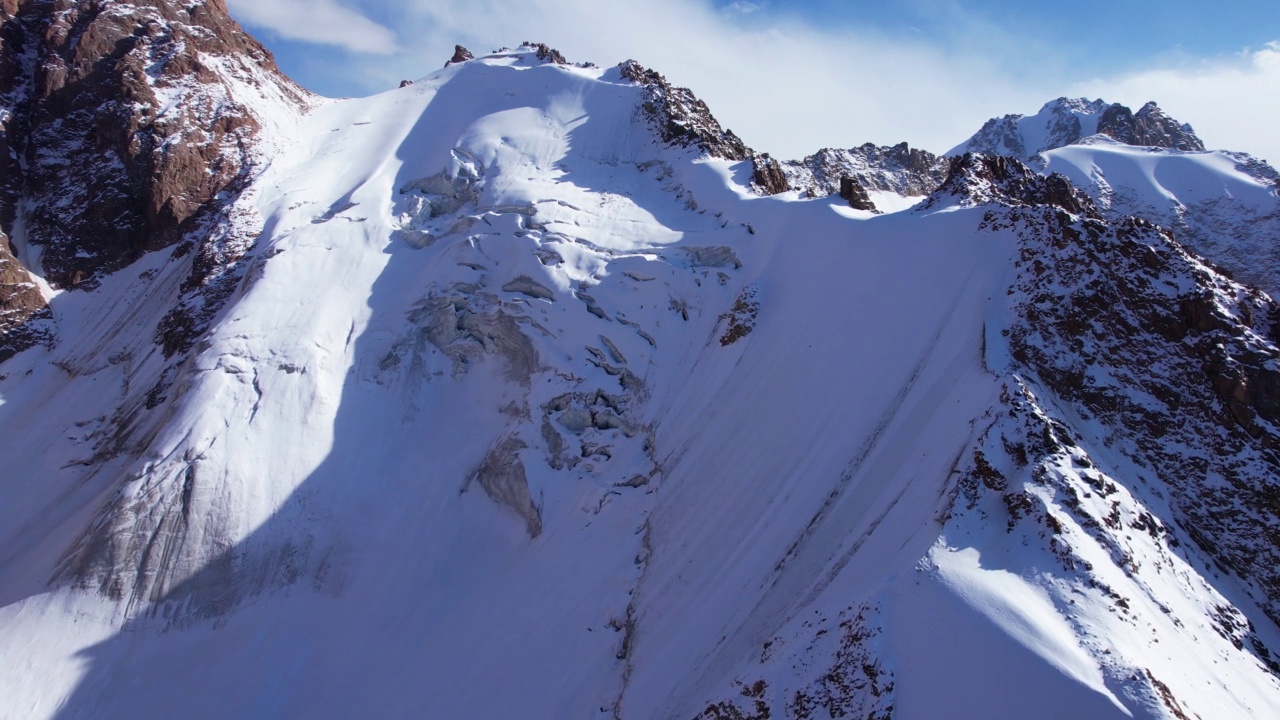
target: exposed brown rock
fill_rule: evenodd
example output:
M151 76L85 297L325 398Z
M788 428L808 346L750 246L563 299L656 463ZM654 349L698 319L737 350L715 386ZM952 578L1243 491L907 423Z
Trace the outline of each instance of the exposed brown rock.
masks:
M526 47L534 48L536 51L535 57L542 62L564 65L569 63L560 52L544 43L538 43L526 41L521 44Z
M449 65L463 62L474 59L474 55L466 48L460 45L455 45L455 51L450 60L446 62L445 67L448 67Z
M1166 114L1153 102L1148 102L1135 114L1129 108L1119 104L1111 104L1099 117L1098 132L1126 144L1167 148L1189 151L1201 151L1206 148L1189 125L1181 124Z
M48 328L41 325L40 320L47 320L49 313L45 300L28 272L15 257L7 237L0 232L0 362L31 346L48 339Z
M867 211L877 211L865 188L854 177L841 177L840 197L846 200L852 208Z
M187 347L217 312L240 276L231 270L253 244L259 230L229 216L231 206L249 181L260 124L244 97L256 90L303 107L311 96L279 73L271 54L230 19L222 0L183 4L168 0L6 0L0 18L0 222L0 234L13 234L20 207L26 207L23 242L40 247L43 276L55 287L94 287L101 276L123 267L148 252L177 245L177 256L190 257L190 275L182 285L183 298L156 332L168 355Z
M43 247L44 274L55 287L74 287L131 262L146 252L175 244L222 204L215 202L223 192L235 193L242 183L251 141L260 126L251 111L220 88L226 70L213 68L208 58L225 58L245 80L264 79L302 100L306 94L280 75L270 54L230 19L221 0L182 5L164 0L134 0L130 2L9 0L12 8L0 29L0 102L13 112L0 129L0 231L11 232L20 200L29 201L25 240ZM167 104L162 95L181 96L181 102Z
M655 71L645 68L633 60L627 60L618 66L621 77L646 87L647 97L642 106L642 111L657 131L661 140L668 144L683 147L693 146L712 157L730 160L745 160L753 153L731 130L724 129L711 113L707 105L696 97L689 89L672 86L664 77Z
M1003 200L1008 209L988 214L987 226L1014 230L1022 239L1018 278L1012 290L1019 318L1008 333L1010 353L1024 377L1033 378L1066 405L1108 427L1107 446L1152 470L1171 511L1162 521L1199 547L1224 576L1234 576L1273 622L1280 616L1280 506L1274 481L1280 474L1280 352L1267 332L1277 312L1275 302L1210 271L1178 245L1169 232L1140 219L1109 223L1044 203L1046 188L1021 184L1017 169L1004 167L1013 181L965 184L995 198L1018 187L1027 194ZM1167 288L1188 285L1198 289L1189 295L1171 295Z
M753 168L752 184L758 188L761 193L768 195L776 195L790 190L786 177L777 161L772 158L767 154L752 156Z
M824 149L800 160L780 163L792 189L806 190L813 198L840 193L842 177L854 178L866 191L885 191L904 196L924 196L938 188L948 176L949 162L927 151L909 147L906 142L893 146L877 146L870 143L850 149Z
M944 198L959 198L962 203L981 204L994 201L1013 206L1052 206L1072 214L1092 219L1100 219L1102 215L1089 197L1072 186L1068 179L1058 173L1042 176L1034 172L1019 160L1011 157L967 153L951 159L947 179L925 203L926 207L936 204Z

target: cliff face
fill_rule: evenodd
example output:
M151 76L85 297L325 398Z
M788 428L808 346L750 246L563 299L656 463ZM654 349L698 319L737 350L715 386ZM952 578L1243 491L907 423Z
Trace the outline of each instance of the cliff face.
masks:
M1076 433L1108 448L1097 455L1124 456L1142 471L1127 483L1135 496L1150 493L1168 503L1168 511L1150 510L1164 522L1157 526L1171 548L1183 537L1211 559L1217 572L1238 579L1271 620L1280 622L1280 517L1275 500L1280 467L1280 384L1276 330L1280 312L1272 298L1218 274L1175 242L1170 232L1142 219L1104 220L1091 199L1060 175L1038 176L1013 159L967 155L952 161L952 173L938 194L961 197L961 203L1000 205L983 219L988 230L1011 229L1021 238L1017 278L1008 292L1015 319L1002 333L1014 368L1070 417L1092 419L1093 424L1072 420ZM1250 634L1253 651L1275 669L1270 652ZM1097 531L1123 529L1099 514ZM1147 531L1141 520L1128 528Z
M730 160L743 160L754 154L732 130L724 129L711 113L706 103L699 99L688 89L671 85L664 76L653 70L645 68L632 59L618 65L620 77L646 87L646 97L641 110L664 143L681 147L692 147L712 157Z
M1124 144L1173 149L1185 151L1201 151L1205 149L1203 142L1197 137L1190 125L1179 123L1168 115L1153 102L1147 102L1136 114L1121 104L1111 104L1098 119L1098 133L1106 135Z
M14 265L17 250L53 288L92 287L103 275L128 264L150 251L180 245L178 252L211 255L203 242L254 172L254 147L263 125L263 99L282 107L306 105L310 96L280 74L269 52L239 28L219 0L180 5L162 0L130 2L51 0L8 0L0 12L0 232L8 240L0 250L0 263ZM20 269L10 269L1 280L9 330L40 313L43 300ZM187 286L197 286L229 258L204 257L196 262ZM11 349L21 343L5 334Z

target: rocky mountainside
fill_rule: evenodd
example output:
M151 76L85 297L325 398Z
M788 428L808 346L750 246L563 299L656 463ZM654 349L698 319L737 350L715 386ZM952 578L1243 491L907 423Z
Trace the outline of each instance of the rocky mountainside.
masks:
M1164 148L1180 151L1202 151L1205 147L1189 126L1176 122L1151 102L1135 113L1121 105L1095 100L1061 98L1047 104L1035 116L1009 115L988 121L973 137L946 155L953 156L970 152L1015 157L1037 169L1044 169L1046 152L1074 145L1115 144ZM841 194L842 182L847 186L850 180L864 191L872 193L891 206L901 206L900 198L921 198L936 189L948 175L947 159L904 144L882 147L870 144L848 149L824 149L802 160L777 163L781 178L774 183L757 181L758 187L771 194L794 189L810 197ZM1129 213L1146 217L1147 208L1126 207ZM1111 204L1096 194L1106 208ZM1160 221L1169 219L1161 214Z
M0 262L11 267L17 249L29 270L53 289L93 286L101 276L133 262L147 252L176 246L192 259L184 293L207 287L242 255L260 220L238 228L229 210L260 167L264 114L298 113L313 102L309 95L280 74L269 52L232 22L220 0L179 5L166 0L102 1L92 2L9 0L0 11L0 109L0 233L5 239ZM28 318L45 318L35 279L11 269L4 285L7 327L22 327ZM188 298L189 312L170 318L169 349L197 335L226 289L212 289L202 299ZM48 333L27 328L8 337L7 354Z
M1031 205L1048 210L1014 210L986 216L984 224L1015 227L1026 248L1015 266L1022 268L1011 289L1017 320L1002 333L1012 363L1048 397L1077 417L1093 419L1106 430L1095 439L1170 484L1156 491L1172 512L1171 520L1210 557L1219 571L1251 580L1249 591L1274 621L1280 621L1280 577L1276 576L1277 520L1271 498L1280 477L1280 375L1275 362L1280 308L1267 296L1227 281L1177 244L1170 232L1135 217L1108 224L1089 198L1056 173L1043 179L1007 159L968 155L953 162L953 173L934 200L948 192L976 205L1001 197L1001 205ZM1268 651L1255 649L1274 669Z
M1189 253L1178 233L1124 213L1071 174L979 152L940 159L906 146L825 151L793 164L747 149L693 94L634 62L606 68L574 63L534 42L484 55L459 49L442 70L370 98L322 102L293 87L227 17L221 3L31 3L5 5L4 67L24 67L5 98L12 215L3 263L10 354L0 365L0 657L2 717L190 717L1017 718L1265 717L1280 714L1280 505L1279 307ZM56 117L34 78L66 56L101 97ZM1093 143L1065 148L1083 154L1121 147L1124 163L1226 155ZM1219 191L1203 173L1185 173L1176 197ZM91 231L114 202L129 205L100 238ZM1265 170L1241 160L1241 169L1265 201ZM874 202L880 214L825 195L832 191Z

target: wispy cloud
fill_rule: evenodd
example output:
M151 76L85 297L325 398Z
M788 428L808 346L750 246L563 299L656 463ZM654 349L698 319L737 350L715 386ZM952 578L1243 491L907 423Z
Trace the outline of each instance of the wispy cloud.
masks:
M228 7L241 22L251 27L269 30L286 39L342 47L353 52L384 55L394 54L399 50L394 32L371 20L359 12L340 4L335 0L228 0Z
M1210 146L1244 150L1280 162L1280 138L1267 126L1280 108L1280 96L1266 89L1280 86L1280 45L1201 65L1170 65L1089 80L1034 35L948 14L951 0L922 0L924 6L948 21L931 24L924 33L887 34L862 27L817 25L812 19L776 11L775 4L749 0L727 5L704 0L360 0L374 17L395 17L399 37L414 39L389 57L335 59L322 65L328 78L344 78L341 92L382 90L440 68L459 42L477 53L526 40L548 42L574 61L589 60L606 66L632 57L696 91L723 121L756 149L794 158L824 147L903 142L941 152L963 141L991 116L1035 111L1046 101L1062 95L1089 95L1136 106L1153 98L1175 117L1194 125ZM390 31L329 1L304 5L295 0L255 0L231 0L236 16L289 34L277 25L326 29L326 41L369 52L390 47ZM341 16L329 23L315 22L322 7ZM353 16L374 29L363 33Z
M724 11L731 13L750 14L762 10L765 6L760 2L753 2L749 0L735 0L724 7Z
M605 66L633 58L693 90L709 104L718 117L755 148L784 156L800 156L823 147L908 141L913 145L946 150L977 129L989 116L1040 103L1045 99L1008 81L996 65L977 55L945 52L919 39L906 40L841 29L820 28L799 18L781 18L770 12L727 12L706 0L650 0L642 4L625 0L414 0L365 0L398 8L398 25L415 43L397 62L364 62L345 69L364 74L371 90L392 86L401 79L421 76L440 67L458 42L479 53L527 39L548 42L574 61L589 60Z

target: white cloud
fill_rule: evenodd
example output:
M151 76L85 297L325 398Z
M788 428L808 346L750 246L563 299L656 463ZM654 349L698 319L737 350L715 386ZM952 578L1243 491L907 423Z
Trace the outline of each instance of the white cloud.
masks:
M398 51L395 35L391 30L374 22L358 12L341 5L335 0L228 0L228 8L242 22L253 27L268 29L287 39L342 47L354 52L387 55Z
M1267 89L1280 87L1280 45L1202 66L1152 70L1084 81L1035 38L968 21L954 23L956 38L889 37L858 28L818 26L801 20L781 18L763 3L739 0L762 9L749 13L724 11L709 0L377 0L361 0L394 15L400 35L414 41L394 57L329 63L325 70L376 92L440 68L458 42L479 53L525 40L548 42L574 61L588 60L607 66L631 57L692 89L709 104L718 118L756 149L795 158L824 147L904 142L940 153L961 142L992 116L1034 112L1046 101L1064 95L1088 95L1136 106L1155 98L1172 116L1192 124L1211 147L1238 148L1280 162L1280 137L1268 127L1280 108L1280 95ZM251 13L240 6L255 0L237 0L232 6L247 20ZM274 3L295 8L296 0Z
M377 81L367 89L376 91L439 68L459 42L477 53L526 40L543 41L561 50L571 61L589 60L607 66L632 58L693 90L710 105L717 117L756 149L794 158L824 147L909 141L913 146L945 151L972 133L990 116L1038 106L1047 98L1008 82L995 65L977 56L948 55L924 42L819 28L800 21L779 20L771 12L725 13L707 0L650 0L641 4L627 0L414 0L367 0L397 8L405 36L414 36L414 47L403 59L418 62L370 63L346 71L366 73Z
M1208 147L1246 151L1280 166L1280 135L1275 128L1280 109L1280 42L1274 42L1260 50L1244 52L1237 57L1205 61L1195 65L1141 71L1110 79L1101 79L1080 83L1075 89L1077 94L1094 95L1135 107L1153 99L1173 117L1191 124Z

